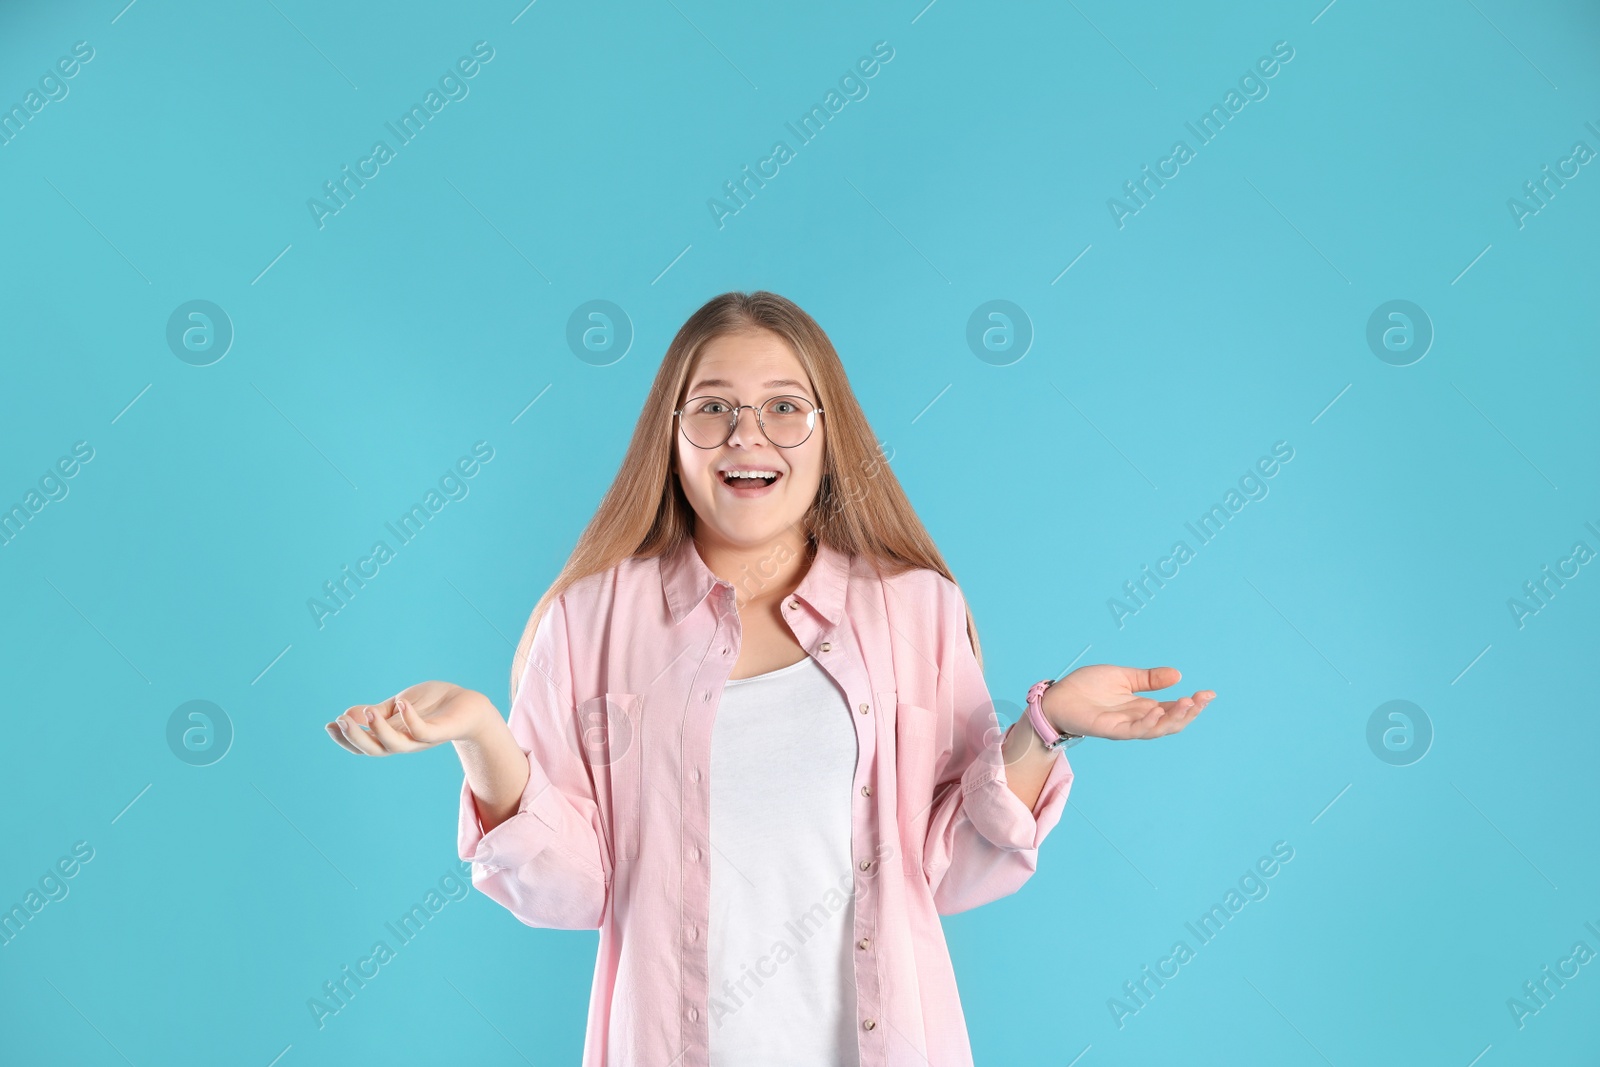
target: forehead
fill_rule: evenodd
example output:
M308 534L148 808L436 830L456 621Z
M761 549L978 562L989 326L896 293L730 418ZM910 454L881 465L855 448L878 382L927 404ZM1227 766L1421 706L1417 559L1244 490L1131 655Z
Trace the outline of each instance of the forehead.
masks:
M707 343L699 353L688 379L687 396L712 391L722 394L769 394L775 392L787 392L812 397L814 392L802 363L783 339L768 331L718 336Z

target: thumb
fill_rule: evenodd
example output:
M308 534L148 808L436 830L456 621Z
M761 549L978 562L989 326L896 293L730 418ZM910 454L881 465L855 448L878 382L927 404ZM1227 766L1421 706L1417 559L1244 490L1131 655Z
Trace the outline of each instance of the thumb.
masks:
M394 701L395 708L399 712L404 728L412 739L420 743L427 743L436 740L427 724L415 710L411 703L397 696Z
M1171 666L1162 666L1153 668L1139 669L1128 669L1130 688L1134 691L1147 691L1163 689L1176 684L1181 678L1181 672Z

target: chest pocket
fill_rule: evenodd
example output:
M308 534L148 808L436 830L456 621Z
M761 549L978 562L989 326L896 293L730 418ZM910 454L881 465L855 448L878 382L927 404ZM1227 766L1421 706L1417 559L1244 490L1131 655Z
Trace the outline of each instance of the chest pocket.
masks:
M578 746L593 782L613 860L613 867L637 857L643 781L644 735L640 710L643 703L635 693L607 692L602 696L583 701L578 708L579 729Z
M920 876L925 843L934 799L935 771L940 749L937 733L937 714L932 709L900 702L896 707L896 770L898 819L904 844L903 869L908 876Z

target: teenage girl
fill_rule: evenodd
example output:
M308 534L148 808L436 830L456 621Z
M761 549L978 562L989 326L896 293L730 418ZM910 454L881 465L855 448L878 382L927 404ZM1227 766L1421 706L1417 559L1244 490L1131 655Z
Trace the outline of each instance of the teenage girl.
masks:
M884 459L830 341L811 317L780 295L723 293L690 316L664 356L618 474L557 580L536 605L513 660L509 723L484 694L444 682L420 682L377 704L351 707L326 727L332 739L354 753L383 757L452 742L464 768L457 849L478 888L531 927L600 930L583 1066L760 1067L968 1067L973 1059L940 918L1015 892L1036 869L1039 845L1061 816L1073 775L1064 748L1082 736L1127 740L1180 732L1216 694L1206 689L1168 702L1135 695L1176 685L1177 669L1092 665L1032 686L1023 716L1002 734L982 674L979 640L962 592Z

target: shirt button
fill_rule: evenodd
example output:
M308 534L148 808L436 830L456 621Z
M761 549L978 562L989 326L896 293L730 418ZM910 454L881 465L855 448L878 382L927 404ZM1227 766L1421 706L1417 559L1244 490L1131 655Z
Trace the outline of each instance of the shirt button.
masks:
M711 697L710 690L703 692L703 701L709 701Z
M874 1029L876 1024L874 1019L868 1018L863 1021L863 1028L870 1031Z
M701 773L697 767L692 769L690 777L692 782L698 783L701 778Z
M697 847L693 847L690 852L690 860L697 863L701 860L701 852Z
M859 707L859 711L862 715L869 713L869 705L863 702Z
M860 860L859 867L862 871L870 870L872 860Z
M691 942L697 940L698 934L698 929L694 926L690 926L688 930L688 938Z
M873 794L870 785L865 785L861 788L861 792L864 797L869 797Z
M863 937L857 943L858 949L865 950L869 948L870 944L870 939Z
M726 656L731 652L730 648L724 648L721 653Z
M691 1006L688 1012L688 1016L691 1021L697 1020L698 1016L698 1009Z
M798 605L796 601L791 600L787 605L787 608L792 611L797 609Z
M831 648L831 643L825 641L820 647L822 652L828 652Z

